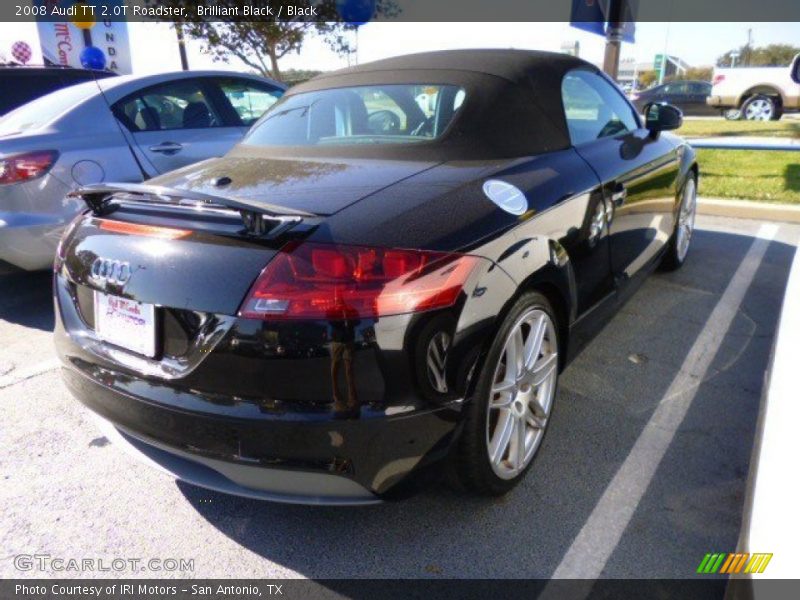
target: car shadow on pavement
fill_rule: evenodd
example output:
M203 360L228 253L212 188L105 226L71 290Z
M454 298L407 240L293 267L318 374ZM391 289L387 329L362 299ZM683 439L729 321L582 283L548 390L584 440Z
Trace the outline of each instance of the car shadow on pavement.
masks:
M754 240L750 236L699 230L695 235L691 254L683 270L653 275L563 374L549 432L528 477L506 497L493 499L470 496L438 484L404 501L354 508L279 505L233 497L178 482L179 490L207 521L243 547L288 570L309 578L424 577L523 578L548 577L554 572L661 401ZM609 577L691 577L706 551L736 551L749 462L762 388L794 246L771 242L682 423L602 573Z
M0 320L46 331L52 331L54 327L54 314L52 292L52 273L48 271L33 272L19 271L0 274Z

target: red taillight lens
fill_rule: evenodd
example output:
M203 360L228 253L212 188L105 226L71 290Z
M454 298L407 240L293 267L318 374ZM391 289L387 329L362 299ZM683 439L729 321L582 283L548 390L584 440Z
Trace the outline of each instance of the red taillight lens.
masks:
M719 75L715 75L712 82L712 86L720 83L725 80L725 75L723 74L717 74Z
M0 159L0 184L7 184L18 183L38 178L46 174L55 162L58 156L57 151L38 151L4 158Z
M241 317L259 319L338 319L371 318L448 307L455 303L468 277L479 259L471 256L434 252L309 243L292 243L283 248L262 272L252 287L239 313Z

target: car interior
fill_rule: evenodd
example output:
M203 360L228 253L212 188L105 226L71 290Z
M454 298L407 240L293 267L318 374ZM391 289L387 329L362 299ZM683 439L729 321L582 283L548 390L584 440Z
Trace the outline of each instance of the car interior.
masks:
M421 141L436 138L445 131L463 102L465 94L458 86L416 85L383 85L311 92L289 97L258 126L250 133L249 143L271 145L319 145Z

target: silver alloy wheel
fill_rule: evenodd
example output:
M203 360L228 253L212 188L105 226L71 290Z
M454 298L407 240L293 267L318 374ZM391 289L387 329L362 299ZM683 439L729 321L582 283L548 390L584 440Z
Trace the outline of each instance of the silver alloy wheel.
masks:
M774 111L774 106L772 102L765 98L756 98L747 103L744 112L744 118L748 120L767 121L772 119Z
M690 177L685 184L680 208L679 210L676 234L676 251L677 257L680 262L684 260L688 251L694 227L696 212L696 184L694 178Z
M502 479L512 479L523 471L531 461L540 444L549 418L556 387L558 360L558 350L554 323L546 312L538 308L533 308L518 318L509 334L494 373L487 410L487 422L486 439L490 463L495 474Z

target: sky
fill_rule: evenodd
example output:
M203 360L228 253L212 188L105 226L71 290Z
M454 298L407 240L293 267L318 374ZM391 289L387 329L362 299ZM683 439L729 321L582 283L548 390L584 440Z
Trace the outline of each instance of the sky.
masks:
M571 27L566 23L398 23L372 22L359 28L357 56L349 57L350 62L364 62L397 55L430 50L462 48L514 48L558 51L564 42L580 41L580 57L595 63L602 63L604 38ZM622 58L632 58L638 62L652 61L655 54L665 51L681 58L692 66L712 65L717 57L728 50L745 44L751 28L753 43L758 46L773 43L800 44L800 23L648 23L637 23L636 44L623 43ZM166 24L150 23L129 23L129 29L134 73L142 75L181 69L174 31ZM331 70L348 66L348 57L338 56L320 39L310 39L299 54L292 54L281 60L280 68ZM36 25L32 23L0 23L0 56L10 56L11 45L18 40L26 41L35 49L32 63L41 62ZM191 69L219 69L248 70L234 58L229 64L213 62L209 56L202 54L199 43L189 41L189 61Z

